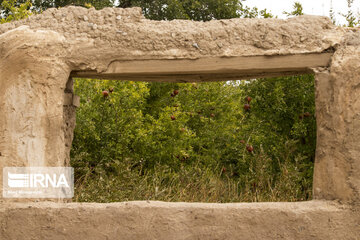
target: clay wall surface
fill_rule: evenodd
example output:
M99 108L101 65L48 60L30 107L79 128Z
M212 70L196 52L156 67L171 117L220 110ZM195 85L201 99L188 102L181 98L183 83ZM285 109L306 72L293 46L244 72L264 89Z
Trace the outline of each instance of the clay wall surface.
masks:
M51 239L55 240L84 239L94 240L103 239L121 239L125 240L142 239L172 239L176 240L195 239L250 239L333 239L352 240L357 239L360 234L360 223L359 212L344 206L331 202L316 201L292 203L233 203L223 204L201 203L173 203L143 201L135 202L101 204L95 203L33 203L13 204L9 206L0 208L0 239Z
M71 146L75 124L75 111L79 104L79 98L73 94L72 77L83 77L125 80L173 82L218 81L310 73L315 73L316 89L317 143L314 176L314 201L295 203L251 203L221 204L140 202L105 204L51 203L12 203L5 199L0 199L0 239L114 239L118 238L127 239L278 239L359 239L360 229L360 29L347 29L336 27L327 17L303 16L285 20L277 19L235 19L200 22L182 20L164 21L147 20L142 16L140 8L125 9L107 8L100 11L76 7L68 7L59 9L50 9L39 15L34 15L27 19L0 25L0 186L2 186L2 167L41 166L69 166Z

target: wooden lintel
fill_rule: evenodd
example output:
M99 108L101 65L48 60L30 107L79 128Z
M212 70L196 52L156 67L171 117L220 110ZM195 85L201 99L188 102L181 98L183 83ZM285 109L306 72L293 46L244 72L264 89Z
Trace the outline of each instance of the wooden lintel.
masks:
M327 67L330 63L332 53L315 53L311 54L291 55L260 56L242 57L210 57L192 60L185 59L163 60L141 60L115 61L111 63L106 71L101 73L94 71L73 71L71 77L114 79L140 81L182 82L197 81L217 81L240 79L245 79L259 77L267 77L311 73L313 68L322 67Z

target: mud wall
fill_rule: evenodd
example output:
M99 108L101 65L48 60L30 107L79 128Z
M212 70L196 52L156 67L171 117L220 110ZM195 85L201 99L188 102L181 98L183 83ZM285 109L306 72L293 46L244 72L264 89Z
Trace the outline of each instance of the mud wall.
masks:
M75 239L125 239L175 239L279 239L342 239L347 240L356 239L360 234L358 211L335 203L318 201L312 202L286 203L241 203L219 204L191 203L139 202L100 204L89 203L85 204L74 203L66 204L47 203L29 204L17 204L0 209L0 239Z
M108 204L11 203L1 198L0 219L2 239L69 239L73 238L110 239L121 237L125 239L143 238L172 239L250 239L254 238L354 239L359 235L360 169L360 49L360 30L336 28L326 17L304 16L286 20L274 19L236 19L201 22L179 20L169 21L153 21L144 19L139 8L123 9L107 8L100 11L76 7L69 7L60 9L51 9L25 20L0 25L0 186L2 186L2 168L8 166L67 166L75 122L75 109L79 104L79 99L73 95L71 77L85 77L177 82L226 80L308 73L316 73L316 112L318 128L314 180L314 198L319 200L301 203L234 204L149 203L145 202Z

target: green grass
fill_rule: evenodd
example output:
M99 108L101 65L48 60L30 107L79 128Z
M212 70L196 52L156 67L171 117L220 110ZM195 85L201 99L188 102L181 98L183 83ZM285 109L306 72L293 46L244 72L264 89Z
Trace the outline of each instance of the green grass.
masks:
M184 166L177 172L165 165L156 165L152 171L145 171L139 166L134 167L134 165L130 159L126 161L118 163L113 172L107 173L102 169L92 170L90 168L76 169L75 170L79 176L75 185L75 194L74 201L83 202L115 202L139 200L154 200L174 202L216 202L220 203L233 202L294 201L302 201L311 199L311 188L312 184L311 177L305 179L299 170L297 170L297 164L292 163L289 159L281 164L279 162L280 169L278 173L274 175L269 171L269 167L270 160L265 157L260 157L253 161L251 167L247 173L241 176L234 176L234 173L228 170L224 170L220 167L215 171L210 168L196 164Z

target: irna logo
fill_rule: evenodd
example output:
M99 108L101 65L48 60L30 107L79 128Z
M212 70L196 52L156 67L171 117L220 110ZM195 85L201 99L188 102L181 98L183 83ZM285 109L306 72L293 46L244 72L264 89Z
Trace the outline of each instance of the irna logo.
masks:
M3 170L3 198L8 198L72 198L74 194L74 181L73 168L69 167L5 167Z
M8 175L8 186L14 188L37 188L39 187L46 188L50 186L55 188L66 187L70 187L64 174L60 174L59 178L56 174L52 174L52 176L49 174L36 173L34 174L14 174L9 172Z

